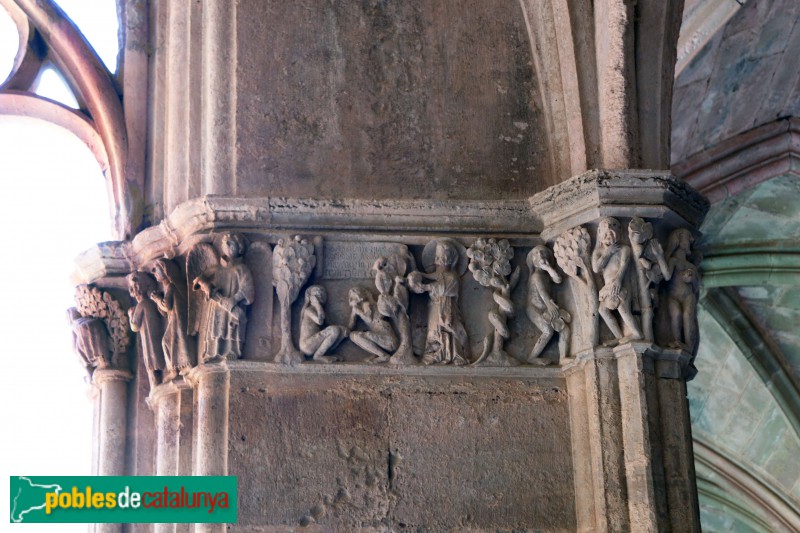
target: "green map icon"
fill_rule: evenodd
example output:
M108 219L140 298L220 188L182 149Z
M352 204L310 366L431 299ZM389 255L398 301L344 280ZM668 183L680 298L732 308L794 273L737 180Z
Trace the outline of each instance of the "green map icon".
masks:
M20 476L10 476L10 483L11 523L17 523L24 522L33 518L32 515L45 514L45 494L54 492L59 493L63 490L61 486L56 484L37 484L28 477Z

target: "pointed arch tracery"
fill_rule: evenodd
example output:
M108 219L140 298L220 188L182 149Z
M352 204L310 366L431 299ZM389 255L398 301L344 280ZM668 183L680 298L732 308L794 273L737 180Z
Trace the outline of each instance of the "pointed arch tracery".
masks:
M111 213L115 237L122 240L130 238L141 223L141 196L138 184L127 178L128 152L128 136L122 102L115 79L74 24L52 0L0 0L0 6L7 11L16 25L19 33L19 48L10 74L0 87L0 113L44 119L64 127L79 137L94 153L106 177L109 191ZM78 100L80 107L77 111L35 94L31 89L46 60L53 62Z

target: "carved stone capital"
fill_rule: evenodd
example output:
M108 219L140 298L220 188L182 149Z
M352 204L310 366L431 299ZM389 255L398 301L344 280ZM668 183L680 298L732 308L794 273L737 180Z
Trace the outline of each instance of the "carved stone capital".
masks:
M180 381L178 385L174 380L166 383L160 384L152 388L146 400L148 407L155 412L158 408L159 404L166 398L173 397L181 392L181 390L188 388L189 384L184 381Z
M128 382L132 380L133 376L131 372L127 370L115 369L107 368L109 369L98 369L93 372L93 383L100 388L103 384L110 382Z
M194 388L197 388L204 380L217 375L229 374L230 372L227 362L224 360L219 360L217 361L200 364L190 370L184 375L184 379Z
M709 203L704 197L682 181L664 172L645 170L623 170L617 171L593 170L567 180L530 198L531 208L542 222L541 238L549 241L570 228L598 221L601 217L608 216L620 218L629 218L637 216L647 219L663 220L668 226L698 228L709 208Z

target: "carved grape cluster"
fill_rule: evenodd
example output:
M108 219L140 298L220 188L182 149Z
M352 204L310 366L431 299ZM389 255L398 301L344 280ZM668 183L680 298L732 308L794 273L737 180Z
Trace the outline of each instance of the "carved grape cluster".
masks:
M103 320L108 329L112 343L114 353L124 353L128 348L130 341L130 327L127 313L122 309L119 303L108 293L90 285L80 285L76 287L75 300L78 311L83 317L89 317Z
M587 230L584 227L580 226L571 229L561 234L556 240L553 247L555 257L558 264L564 272L573 277L578 276L577 271L581 263L579 259L586 261L590 254L591 248L591 239Z
M511 272L511 266L510 261L514 253L509 241L505 239L497 240L493 238L485 239L479 237L467 251L467 255L470 259L469 268L475 280L485 287L496 287L505 283L505 279Z

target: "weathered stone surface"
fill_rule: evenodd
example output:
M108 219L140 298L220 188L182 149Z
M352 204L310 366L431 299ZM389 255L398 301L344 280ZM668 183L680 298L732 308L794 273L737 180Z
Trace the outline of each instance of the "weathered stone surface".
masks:
M292 2L249 0L239 2L237 9L237 107L238 193L321 197L461 199L472 198L499 199L522 198L544 188L549 171L533 61L521 9L516 2L489 3L478 0L451 2L323 2L315 0Z
M359 375L355 369L336 373L331 366L311 368L297 374L260 370L251 363L233 363L230 423L230 475L239 475L240 527L271 524L291 528L307 522L338 530L465 530L526 529L533 525L546 532L575 530L571 460L564 450L569 448L570 432L564 380L536 376L531 370L499 377L484 369L428 378L421 371L380 370L367 366L368 375Z

